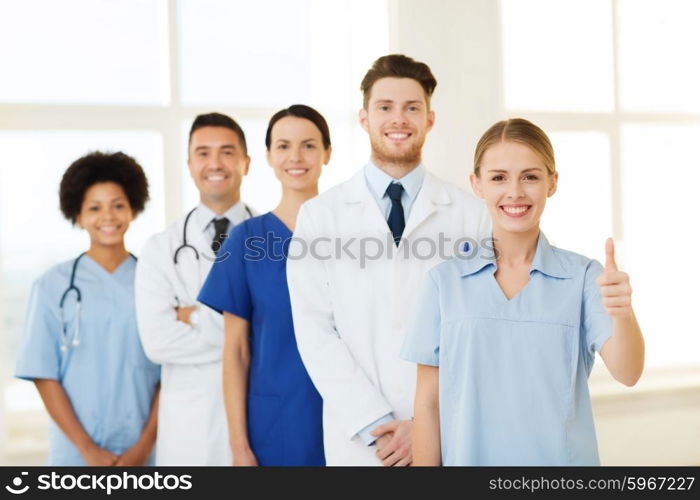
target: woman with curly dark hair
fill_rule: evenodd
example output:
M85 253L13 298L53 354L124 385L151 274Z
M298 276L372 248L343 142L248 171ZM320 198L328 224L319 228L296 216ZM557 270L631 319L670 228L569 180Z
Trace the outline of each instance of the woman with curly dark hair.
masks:
M148 182L140 165L127 154L94 152L78 159L66 170L60 185L60 208L66 219L85 230L90 238L90 248L76 258L57 265L45 272L33 285L23 340L16 368L15 376L34 382L51 417L49 465L126 466L152 464L152 449L155 440L160 368L146 359L137 330L133 289L136 260L125 248L124 235L135 216L143 210L148 198Z

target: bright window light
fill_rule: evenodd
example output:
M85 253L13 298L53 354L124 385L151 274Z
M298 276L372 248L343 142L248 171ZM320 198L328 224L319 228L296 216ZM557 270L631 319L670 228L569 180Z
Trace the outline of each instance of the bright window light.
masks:
M625 271L630 273L635 309L647 341L647 365L675 363L697 363L700 350L700 330L697 324L697 284L700 280L700 268L697 264L697 254L700 247L700 237L692 208L697 198L697 188L700 184L700 157L697 146L700 135L700 126L648 124L636 124L623 126L622 143L622 180L625 187L623 195L624 239L627 251L624 256Z
M3 69L0 81L0 101L16 103L129 104L136 105L165 105L169 99L166 1L162 0L64 0L59 2L51 0L0 0L0 65Z
M508 109L555 111L603 112L612 111L614 105L612 23L612 8L609 0L501 0L505 104Z
M620 30L619 58L620 78L620 96L622 108L627 111L700 113L700 67L698 49L700 45L700 31L697 26L700 21L700 3L696 0L667 0L663 2L652 0L619 0Z
M284 0L264 0L253 2L223 2L215 0L179 0L178 5L181 90L185 105L204 106L214 104L269 108L285 107L295 103L310 104L323 112L360 106L359 87L362 76L373 60L388 52L388 9L386 1L366 0L300 0L292 2Z
M72 228L59 211L58 189L63 173L74 160L91 151L121 151L134 157L144 169L149 181L150 200L144 212L134 221L127 234L128 249L137 254L148 237L162 228L164 221L164 189L161 135L155 132L131 131L17 131L0 132L0 205L0 251L4 284L18 280L28 287L27 277L36 275L62 259L67 259L86 249L89 243L84 231ZM17 209L26 206L29 200L31 209ZM51 245L46 242L60 242L60 245Z
M556 132L548 134L553 144L559 177L557 192L548 199L542 222L542 228L550 241L557 246L604 262L604 250L605 240L612 235L610 150L609 137L601 132Z

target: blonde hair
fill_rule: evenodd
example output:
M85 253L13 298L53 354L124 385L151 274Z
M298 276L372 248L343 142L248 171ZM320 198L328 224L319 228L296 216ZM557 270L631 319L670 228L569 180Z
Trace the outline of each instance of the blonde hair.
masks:
M529 121L521 118L513 118L506 120L500 121L491 126L482 136L477 144L474 156L474 174L478 177L480 173L480 168L483 157L487 150L498 143L508 141L521 143L531 148L542 160L547 170L548 176L556 173L554 151L550 141L546 134L541 128Z

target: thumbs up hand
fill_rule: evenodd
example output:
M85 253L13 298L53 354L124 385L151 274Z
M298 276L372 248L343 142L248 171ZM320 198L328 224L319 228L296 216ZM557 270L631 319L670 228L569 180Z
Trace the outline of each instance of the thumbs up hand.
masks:
M606 258L605 267L603 273L597 278L596 282L600 288L604 306L608 314L613 317L622 317L632 315L631 298L632 291L627 273L618 270L614 255L614 243L612 238L608 238L606 242Z

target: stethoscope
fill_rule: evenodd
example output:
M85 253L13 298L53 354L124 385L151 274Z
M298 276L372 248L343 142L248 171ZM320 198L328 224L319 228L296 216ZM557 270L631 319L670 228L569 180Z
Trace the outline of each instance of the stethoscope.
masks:
M183 227L182 243L175 251L173 257L173 261L176 267L178 263L178 255L182 249L191 249L194 254L196 260L199 261L200 257L198 250L193 246L187 242L187 229L190 218L197 208L196 206L188 213L185 219ZM252 218L253 216L252 212L248 206L244 204L244 208L248 214L248 218Z
M69 286L62 295L59 304L60 314L61 344L60 348L62 352L66 352L70 347L74 348L80 346L80 323L82 299L81 290L75 284L75 277L79 261L87 252L83 252L74 261L71 273ZM64 307L65 300L71 291L74 291L76 296L75 318L74 322L75 326L72 337L69 342L68 334L65 322ZM133 254L129 253L134 260L139 260Z

